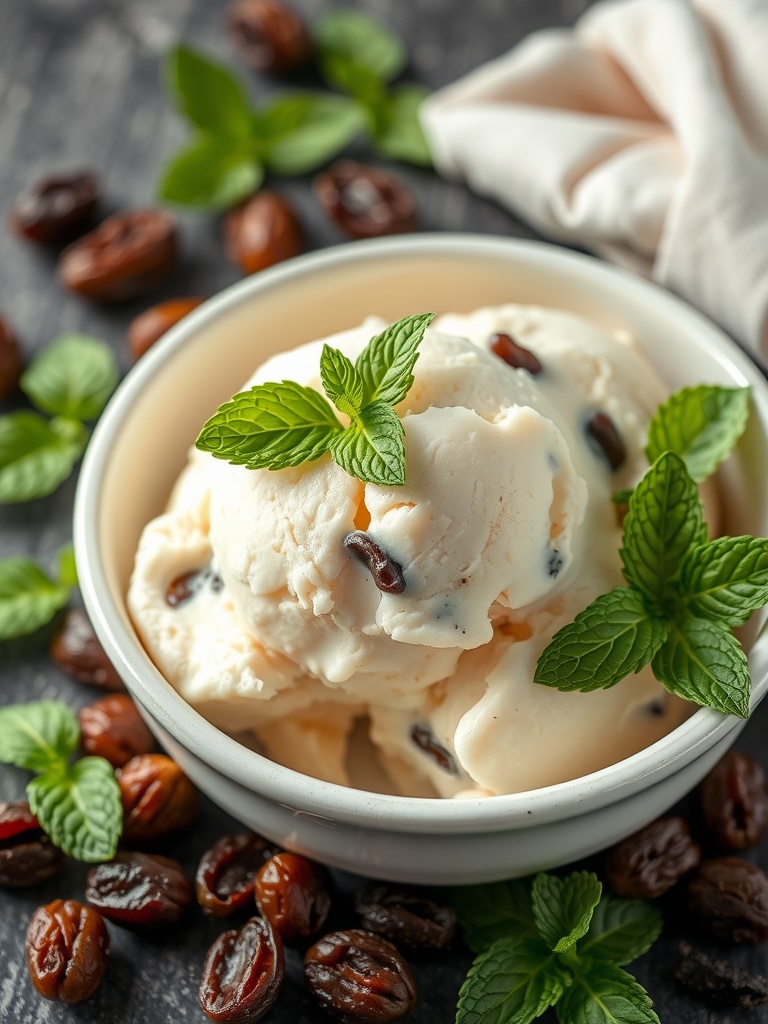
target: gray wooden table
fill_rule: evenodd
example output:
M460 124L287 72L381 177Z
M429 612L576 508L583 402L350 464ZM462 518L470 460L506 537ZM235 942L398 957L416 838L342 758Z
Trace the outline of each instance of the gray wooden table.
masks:
M185 130L161 94L160 59L167 47L182 39L232 60L222 25L224 0L0 0L0 210L32 179L53 169L87 166L99 170L106 184L107 210L152 202L157 169L182 139ZM113 927L113 958L106 978L96 995L73 1010L45 1002L33 991L24 966L23 945L29 915L36 906L61 896L82 897L85 868L71 863L60 877L31 892L0 891L0 1024L50 1024L71 1019L90 1024L166 1024L204 1020L195 998L203 954L222 926L194 913L181 931L162 940L142 940ZM172 280L152 299L117 308L93 307L62 291L55 281L53 255L0 232L0 309L16 326L28 357L62 331L79 330L108 341L127 370L126 325L149 302L179 294L212 294L240 276L223 258L217 217L201 215L182 216L183 260ZM410 77L431 87L440 86L507 49L534 28L573 23L591 0L344 0L379 17L407 38L411 57ZM500 208L424 170L399 167L398 172L416 193L425 230L463 230L529 237L534 233ZM15 507L0 507L0 557L26 552L49 566L70 535L74 477L50 498ZM28 639L0 645L0 703L59 697L78 708L96 695L69 681L47 659L50 630ZM670 923L662 940L632 969L651 993L663 1024L728 1024L740 1021L768 1022L768 1009L741 1014L712 1011L677 990L672 975L681 927ZM415 967L421 995L413 1024L446 1024L453 1020L456 994L471 957L459 947L441 960L419 959ZM198 830L172 843L167 853L180 859L192 874L202 850L236 823L206 801ZM316 206L306 178L279 184L302 216L311 249L344 240ZM285 992L268 1019L276 1024L303 1024L326 1019L314 1010L301 987L299 958L291 955ZM768 765L768 751L762 737L768 720L767 707L748 726L739 745ZM3 767L0 771L0 800L22 797L26 774ZM726 952L733 962L768 973L765 946ZM327 0L294 0L309 20L333 5ZM252 90L267 95L275 85L253 76ZM751 855L768 869L768 842Z

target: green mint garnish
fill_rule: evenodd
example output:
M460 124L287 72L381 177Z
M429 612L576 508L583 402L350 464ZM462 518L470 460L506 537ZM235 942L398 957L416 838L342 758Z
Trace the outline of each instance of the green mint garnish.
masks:
M76 717L63 703L52 701L39 701L0 709L0 761L39 773L28 783L27 792L30 808L53 843L70 857L89 862L109 860L114 856L122 827L122 809L120 791L111 765L101 757L86 757L72 763L70 759L77 749L80 741L80 729Z
M25 558L12 558L0 561L0 641L27 635L47 624L69 601L72 587L76 585L77 579L71 548L66 548L59 554L59 579L52 579L35 563Z
M619 968L647 951L661 932L661 913L648 903L606 896L595 874L577 871L561 878L544 872L531 879L456 889L452 897L465 940L478 954L460 991L456 1024L529 1024L554 1005L560 1024L659 1024L648 995L632 976Z
M424 333L434 314L429 313L403 318L372 339L353 364L343 353L325 344L320 359L321 382L328 397L351 422L345 429L329 401L314 389L289 381L258 385L226 402L203 427L195 447L230 463L252 469L282 469L314 461L327 453L342 469L363 482L396 486L405 483L404 429L393 407L401 402L413 384L413 370Z
M0 504L19 503L47 496L55 491L70 475L87 444L89 434L83 422L95 419L101 412L118 381L118 367L112 352L105 344L89 337L69 334L54 341L35 358L20 379L21 388L38 409L53 418L49 419L26 410L0 416Z
M650 663L655 677L672 693L703 706L747 718L749 713L750 680L745 653L729 629L744 623L752 612L768 603L768 538L722 537L709 542L696 480L719 464L728 453L719 436L715 437L706 421L690 410L706 410L734 444L744 429L748 389L690 388L670 398L654 419L649 453L663 436L679 449L660 453L628 498L629 510L624 521L621 555L627 587L619 587L596 599L570 623L558 631L540 657L533 681L562 690L587 691L611 686ZM689 410L688 427L679 420L680 410Z

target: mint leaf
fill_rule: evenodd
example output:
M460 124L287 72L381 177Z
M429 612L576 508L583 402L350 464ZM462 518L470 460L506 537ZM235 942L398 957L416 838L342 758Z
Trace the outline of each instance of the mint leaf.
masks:
M34 404L44 412L71 420L92 420L98 417L118 383L119 373L117 362L110 348L102 342L84 335L66 334L55 340L36 357L20 379L20 386Z
M748 536L734 537L722 537L689 552L682 564L679 587L683 603L694 616L716 620L730 627L742 625L754 611L768 603L768 539Z
M264 172L261 163L241 146L233 145L231 141L217 137L201 136L176 153L163 168L159 185L159 197L165 201L194 207L214 209L227 209L255 192L263 180Z
M431 155L419 119L419 110L423 102L429 94L429 90L421 86L405 85L393 90L377 104L375 114L374 140L375 148L384 155L392 159L403 161L422 166L431 166Z
M660 934L663 926L662 916L657 907L645 901L620 899L604 893L594 911L586 935L579 943L577 949L579 956L608 961L621 965L629 963L647 951Z
M671 623L669 637L653 659L652 666L655 676L670 692L700 705L744 718L748 718L751 682L746 657L739 643L725 625L690 616Z
M62 548L59 553L58 560L58 581L62 586L71 588L78 585L78 577L73 546L70 544Z
M558 1020L561 1024L660 1024L651 1000L646 991L633 977L616 965L597 960L588 971L578 974L570 987L566 989L556 1008Z
M539 938L533 915L529 881L517 880L455 888L451 892L451 898L465 942L476 953L485 950L500 938L515 937Z
M37 772L44 772L64 765L77 748L80 737L79 723L73 712L63 703L55 701L36 701L23 704L13 705L0 709L0 762Z
M378 21L359 12L338 10L326 13L318 21L314 30L314 41L319 54L321 68L333 84L337 84L334 75L334 68L345 65L357 65L368 71L379 82L388 82L401 72L406 62L405 48L398 37Z
M405 481L405 451L403 439L404 431L401 421L390 405L377 401L365 407L348 429L334 435L330 440L329 449L332 459L350 475L362 481L382 485L402 485Z
M435 313L428 313L403 318L392 324L380 334L374 337L357 358L356 366L364 382L364 404L381 401L393 406L403 400L413 384L413 371L418 355L418 349L427 327L434 317Z
M206 422L196 442L196 447L218 458L252 469L263 468L278 469L313 461L328 451L331 441L343 428L326 399L313 389L288 381L258 385L246 392L239 393L219 408L212 418Z
M715 386L702 385L679 390L659 407L649 426L646 454L650 462L654 462L666 451L672 451L685 461L689 474L696 483L707 478L728 455L745 429L749 412L749 387L732 389Z
M251 134L252 114L251 105L243 87L237 78L224 66L187 47L179 46L169 53L166 65L167 80L181 114L200 130L211 135L235 141L247 139Z
M257 149L270 171L282 175L298 175L314 170L324 164L346 146L365 125L365 113L356 102L346 97L329 95L298 94L281 98L256 116L254 129Z
M692 546L706 542L706 531L698 488L689 475L681 458L669 451L660 456L637 485L630 500L628 513L623 523L623 545L620 552L627 582L646 596L655 610L663 611L671 596L671 588L679 574L684 557Z
M27 787L30 808L53 843L69 856L82 861L95 862L109 860L114 857L122 827L122 808L120 791L111 765L105 759L98 757L84 757L72 765L55 767L31 780Z
M320 361L320 371L323 387L328 397L340 411L355 417L360 411L363 399L363 382L357 370L348 357L338 350L324 343Z
M71 473L87 442L87 431L79 422L58 418L48 421L32 412L22 411L0 417L0 504L18 503L46 496L56 490Z
M534 675L534 682L566 691L578 690L584 692L613 686L626 676L637 672L649 662L664 642L669 632L668 624L650 614L641 595L627 587L618 587L596 599L570 623L558 630L540 657Z
M602 886L596 875L585 871L573 872L564 878L540 872L533 880L531 894L533 914L541 937L553 952L562 953L570 951L579 939L586 934L593 912L601 897Z
M0 641L33 633L52 619L56 612L67 604L70 594L70 586L52 581L35 563L23 558L12 558L0 562Z

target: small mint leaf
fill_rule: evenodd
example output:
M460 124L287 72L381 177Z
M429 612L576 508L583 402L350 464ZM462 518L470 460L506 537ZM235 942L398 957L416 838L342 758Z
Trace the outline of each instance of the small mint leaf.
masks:
M672 592L672 586L678 578L683 560L690 548L707 540L699 489L689 475L682 460L670 451L661 455L635 487L623 525L623 544L620 552L627 582L646 596L655 610L664 611Z
M71 420L87 421L97 418L118 383L119 373L117 362L110 348L103 342L83 335L66 334L51 342L32 362L21 378L20 385L35 406L44 412Z
M616 965L603 961L596 961L589 970L577 973L570 987L566 989L556 1008L558 1021L562 1024L660 1024L659 1019L653 1009L653 1003L645 990L633 977Z
M609 961L620 966L631 962L648 950L658 937L663 927L662 915L657 907L646 901L615 898L604 893L595 909L586 934L577 947L578 956Z
M66 705L57 701L36 701L23 704L13 705L0 709L0 762L36 772L44 772L66 766L67 761L77 748L80 738L80 728L76 716Z
M263 167L255 157L227 139L203 136L194 140L174 155L163 168L158 188L159 197L168 202L191 207L224 210L247 198L259 188L264 176Z
M357 102L348 97L307 93L283 96L259 113L254 120L254 139L258 150L270 172L281 175L297 175L312 171L323 165L345 147L365 126L365 113Z
M624 489L618 490L612 493L611 498L612 502L617 505L628 505L633 493L633 488L626 488Z
M328 76L333 84L338 84L328 68L345 64L358 65L370 73L373 78L383 83L391 80L402 71L406 62L406 52L402 41L392 32L377 20L359 12L338 10L326 13L317 22L314 29L314 41L319 55L321 68Z
M329 449L332 459L350 475L364 482L382 485L402 485L405 481L405 451L403 438L404 432L402 424L394 410L383 402L375 402L366 406L348 429L334 434L329 443Z
M252 469L279 469L317 460L328 451L332 439L344 429L326 399L316 391L290 381L258 385L237 395L220 407L204 426L196 442L196 447L220 459Z
M12 558L0 562L0 641L26 635L34 632L50 621L56 613L68 603L70 592L69 584L53 582L35 563L23 558Z
M0 504L19 503L47 496L57 489L69 476L86 445L88 433L81 423L57 417L49 421L32 412L22 411L0 417Z
M475 959L460 990L455 1024L529 1024L562 997L569 979L557 962L557 958L541 940L519 937L501 938Z
M69 544L60 549L58 556L58 582L61 586L72 588L78 585L78 576L73 547Z
M533 913L540 935L550 950L557 953L566 953L574 947L577 941L586 934L595 908L598 904L602 893L602 885L595 874L579 870L563 878L542 872L533 879L531 895Z
M682 389L674 394L658 408L649 426L646 454L652 464L666 451L672 451L685 461L690 476L697 483L707 478L728 455L745 429L749 413L749 387L732 389L715 386L702 385Z
M418 349L427 327L434 317L433 313L404 317L387 327L382 333L374 337L357 358L356 366L364 382L364 404L380 401L394 406L404 399L413 384L413 371L418 355Z
M422 104L429 94L429 90L421 86L405 85L393 90L375 106L374 146L379 152L389 158L427 167L432 166L431 154L419 120L419 111Z
M671 622L669 637L653 659L652 666L656 678L671 692L694 703L744 718L748 718L751 682L746 657L738 641L726 627L714 621L690 617Z
M114 858L122 828L122 808L120 791L111 764L101 757L84 757L71 766L54 768L30 781L27 790L30 808L53 843L69 856L85 862L99 862Z
M689 552L682 565L679 586L682 600L693 615L718 621L730 627L742 625L754 611L768 603L768 539L748 536L734 537L722 537Z
M465 943L476 953L482 952L500 938L515 937L538 938L538 931L536 927L531 904L530 881L518 879L503 882L461 887L451 890L451 899Z
M650 615L641 595L627 587L618 587L598 598L577 616L575 620L558 631L540 656L534 675L534 682L567 691L578 690L583 692L613 686L626 676L637 672L649 662L665 641L669 630L668 624Z
M327 396L341 412L355 417L360 411L363 399L363 382L357 370L348 357L338 350L324 343L320 361L320 371L322 383Z
M192 124L203 132L220 138L240 141L248 139L251 133L252 109L243 86L227 67L187 47L178 46L168 54L166 66L168 84L179 110Z

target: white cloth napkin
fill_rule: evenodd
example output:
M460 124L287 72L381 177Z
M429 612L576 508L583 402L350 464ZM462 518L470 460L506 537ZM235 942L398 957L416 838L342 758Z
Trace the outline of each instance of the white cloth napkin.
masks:
M765 359L768 354L768 0L612 0L593 6L572 30L547 30L532 35L512 51L430 97L422 109L423 122L437 168L444 174L465 179L474 190L496 198L545 234L576 242L644 273L688 299Z

